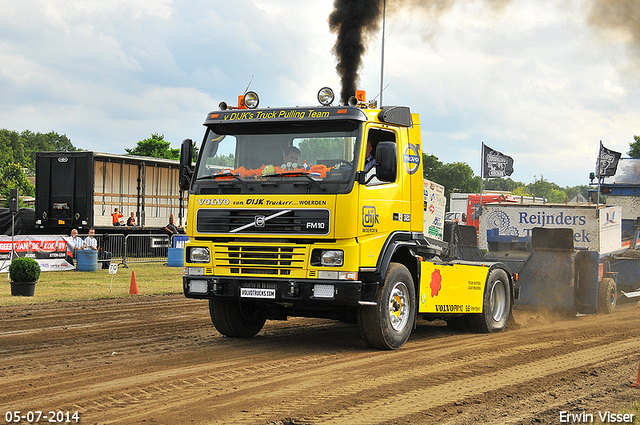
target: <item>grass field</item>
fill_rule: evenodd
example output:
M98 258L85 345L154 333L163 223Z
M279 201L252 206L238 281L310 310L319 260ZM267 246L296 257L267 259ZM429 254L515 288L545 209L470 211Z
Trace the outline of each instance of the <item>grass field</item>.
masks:
M182 275L183 269L179 267L169 267L160 263L130 263L128 268L120 266L116 274L112 275L105 269L100 269L94 272L62 271L42 272L35 289L34 297L12 296L10 282L6 273L0 275L0 279L4 279L4 283L0 283L0 306L18 305L44 303L59 301L71 301L135 296L130 294L130 290L133 271L135 276L140 295L152 295L182 292Z

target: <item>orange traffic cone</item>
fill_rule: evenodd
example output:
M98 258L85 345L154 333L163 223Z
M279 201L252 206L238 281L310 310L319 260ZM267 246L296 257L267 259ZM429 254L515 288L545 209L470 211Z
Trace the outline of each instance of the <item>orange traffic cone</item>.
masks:
M632 384L632 387L640 387L640 364L639 366L637 382Z
M139 294L136 277L135 275L135 271L132 271L130 287L130 295L139 295Z

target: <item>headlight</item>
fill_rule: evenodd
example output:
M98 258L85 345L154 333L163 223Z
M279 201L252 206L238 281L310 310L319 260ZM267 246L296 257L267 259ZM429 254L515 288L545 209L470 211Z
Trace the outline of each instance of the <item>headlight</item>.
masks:
M319 267L322 266L335 267L339 267L343 266L344 262L344 253L342 250L328 249L314 249L311 254L310 263L311 266Z
M244 96L244 103L246 107L250 109L254 109L258 107L259 103L259 97L257 93L252 91L248 91Z
M331 266L338 267L343 265L344 259L344 252L341 250L326 250L321 252L321 266Z
M335 98L334 93L332 89L328 87L323 87L318 93L318 101L324 106L328 106L332 104Z
M189 249L189 262L196 263L210 262L210 256L209 249L202 247L193 247Z

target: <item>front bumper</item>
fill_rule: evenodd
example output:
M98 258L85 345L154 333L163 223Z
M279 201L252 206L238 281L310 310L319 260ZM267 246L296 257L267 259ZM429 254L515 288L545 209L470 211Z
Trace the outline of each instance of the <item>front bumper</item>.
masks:
M288 303L318 305L357 305L363 301L369 301L367 295L370 291L364 290L369 286L360 281L301 279L279 280L281 279L219 277L203 276L185 276L183 278L183 291L186 298L205 299L219 298L245 300L267 303Z

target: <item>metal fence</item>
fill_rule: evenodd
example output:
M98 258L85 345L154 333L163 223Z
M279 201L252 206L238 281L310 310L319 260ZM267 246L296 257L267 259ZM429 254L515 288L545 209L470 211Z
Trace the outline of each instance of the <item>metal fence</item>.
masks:
M143 262L167 262L169 250L169 248L174 246L174 237L164 234L138 235L96 234L99 250L98 261L108 268L107 263L116 262L128 268L128 263Z

